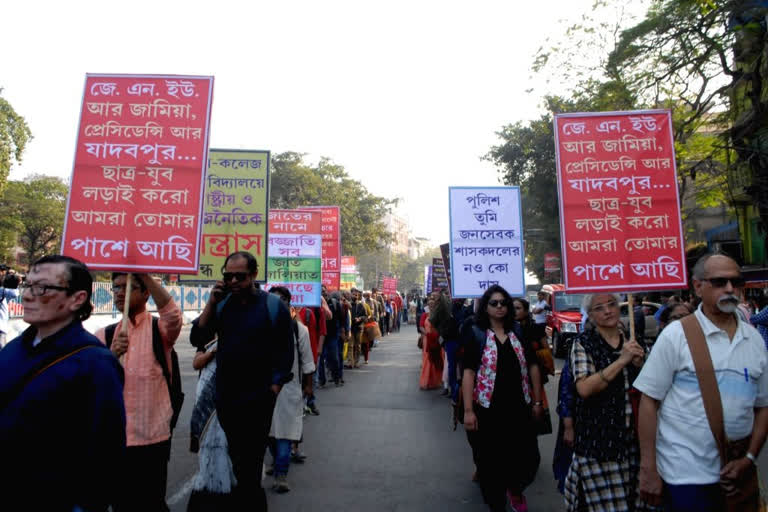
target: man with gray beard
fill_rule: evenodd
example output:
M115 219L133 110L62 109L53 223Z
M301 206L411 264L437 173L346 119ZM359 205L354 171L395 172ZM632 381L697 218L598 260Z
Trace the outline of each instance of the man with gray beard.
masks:
M653 504L664 504L666 511L692 511L703 512L724 510L725 496L736 496L745 489L745 483L755 472L755 462L768 434L768 356L760 336L755 329L738 318L735 312L739 303L738 292L745 284L739 266L734 260L724 254L706 254L699 259L693 269L693 282L696 294L703 300L695 314L670 324L661 333L634 386L643 393L639 410L639 437L641 453L639 488L641 497ZM716 385L722 404L721 416L729 448L740 447L740 453L731 453L721 468L721 456L705 410L699 379L703 378L707 389L705 371L699 376L688 343L695 343L695 352L702 355L699 368L706 367L706 346L714 369ZM754 510L745 501L740 510ZM717 417L716 405L709 412L713 418ZM707 392L716 404L717 393ZM697 326L702 332L697 335Z

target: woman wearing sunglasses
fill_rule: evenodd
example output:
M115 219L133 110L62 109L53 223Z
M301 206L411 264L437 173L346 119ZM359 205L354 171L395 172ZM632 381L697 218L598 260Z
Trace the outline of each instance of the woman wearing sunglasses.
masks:
M486 290L480 301L471 336L464 343L464 373L462 381L462 390L464 401L464 423L478 470L477 474L483 496L491 511L502 511L506 510L507 494L516 512L528 511L522 492L533 481L540 462L534 418L542 416L541 377L536 356L529 345L521 343L519 326L514 319L511 297L504 288L495 285Z
M644 362L645 350L637 341L625 339L619 324L620 315L618 295L607 293L584 296L583 307L594 327L579 334L573 339L570 354L570 366L575 386L574 425L575 431L574 454L565 482L565 494L566 510L570 512L608 510L620 511L647 510L637 498L637 477L639 466L639 448L635 426L635 415L630 398L632 385Z

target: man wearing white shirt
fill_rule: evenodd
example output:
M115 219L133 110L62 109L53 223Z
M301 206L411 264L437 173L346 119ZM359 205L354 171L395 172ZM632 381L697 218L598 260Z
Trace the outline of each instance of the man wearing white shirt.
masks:
M535 324L546 324L547 320L547 311L551 309L546 300L547 298L547 293L539 291L537 296L539 301L533 306L532 311Z
M693 270L694 289L703 301L695 316L701 327L710 353L722 401L726 437L730 440L749 439L749 446L746 456L732 461L721 469L719 452L706 415L693 361L681 323L673 322L663 330L634 385L643 395L638 416L641 457L639 480L641 497L654 504L663 503L669 512L695 511L702 512L724 510L724 494L733 492L742 476L749 472L764 443L768 429L768 356L758 332L734 314L739 301L736 290L745 284L738 264L726 255L708 254L699 259Z

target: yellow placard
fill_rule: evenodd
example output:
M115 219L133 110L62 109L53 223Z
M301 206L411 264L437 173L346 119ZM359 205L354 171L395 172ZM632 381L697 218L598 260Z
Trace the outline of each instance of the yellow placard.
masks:
M227 256L235 251L248 251L256 257L259 269L258 282L265 282L268 235L269 174L270 152L259 150L245 150L211 149L205 182L203 224L200 260L200 272L196 275L183 275L179 278L184 281L214 281L222 279L221 268Z

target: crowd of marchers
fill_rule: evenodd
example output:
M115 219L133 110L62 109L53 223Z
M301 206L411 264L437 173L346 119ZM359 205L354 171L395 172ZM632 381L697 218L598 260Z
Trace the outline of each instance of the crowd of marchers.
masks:
M184 399L176 347L184 322L179 306L158 281L146 274L112 273L114 304L128 316L92 334L82 327L91 314L92 277L86 265L72 258L55 254L34 262L20 289L26 322L31 326L0 350L0 444L3 448L2 478L8 503L23 504L24 510L101 511L166 511L167 470L171 454L171 439ZM315 390L329 385L344 386L344 373L365 364L382 337L400 328L403 299L398 293L389 298L376 290L323 293L320 307L295 307L289 289L274 285L267 293L256 284L259 270L255 257L246 251L229 254L222 266L223 279L216 283L201 314L193 322L189 341L198 350L192 364L199 374L190 425L190 449L198 454L199 468L192 481L187 510L267 510L267 499L262 485L265 452L272 454L266 470L277 494L290 491L287 477L290 464L306 462L302 451L304 415L320 415ZM158 309L156 317L147 310L150 297ZM8 299L17 296L8 288ZM45 481L45 493L38 488Z
M583 326L568 342L565 361L557 381L558 396L552 407L558 418L552 468L557 488L564 496L564 509L570 512L663 510L673 512L757 511L761 505L755 462L768 433L768 310L764 294L754 303L745 300L739 264L724 254L707 254L700 258L692 270L693 292L685 298L669 295L656 313L659 332L654 344L643 336L645 311L641 297L633 312L635 323L633 332L619 313L623 297L609 292L585 295L582 302ZM528 511L525 489L533 482L541 461L536 437L553 432L544 384L557 375L547 336L548 295L539 292L536 304L512 296L503 288L494 284L477 300L451 299L446 289L430 294L418 319L419 345L422 351L421 389L440 389L453 401L456 422L463 422L475 466L473 479L479 483L484 499L491 511Z
M191 421L191 449L199 454L199 470L193 480L188 510L267 510L266 495L262 486L266 450L273 489L280 494L291 489L287 479L290 463L302 463L303 415L320 415L314 389L328 385L343 386L345 373L365 364L382 337L405 321L417 322L422 353L421 388L441 388L453 402L456 422L463 422L482 494L490 510L528 510L525 491L541 468L537 436L553 432L544 382L557 377L545 327L547 297L532 305L493 285L477 301L451 300L447 293L433 293L421 311L417 300L383 296L377 292L325 293L318 309L293 306L289 289L277 286L266 292L255 283L260 271L253 255L240 251L227 257L205 308L192 325L189 341L198 349L192 365L200 372ZM669 299L660 315L662 330L652 346L625 330L620 319L620 296L609 293L586 294L581 305L586 317L585 328L572 338L559 379L555 410L559 418L553 468L566 510L756 511L762 505L755 462L768 433L768 353L758 328L765 328L766 309L750 309L741 296L745 283L738 264L725 254L706 254L693 267L694 304ZM91 312L92 277L86 265L70 257L53 255L33 263L20 290L28 329L0 350L0 444L3 450L2 480L7 503L20 503L26 510L103 511L168 511L165 496L171 437L183 402L179 364L174 348L182 328L181 310L165 289L150 275L113 273L111 286L117 306L129 313L120 321L91 334L82 327ZM157 318L146 309L150 296L157 307Z

